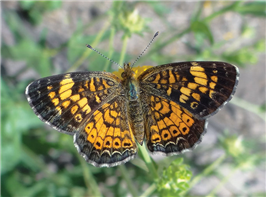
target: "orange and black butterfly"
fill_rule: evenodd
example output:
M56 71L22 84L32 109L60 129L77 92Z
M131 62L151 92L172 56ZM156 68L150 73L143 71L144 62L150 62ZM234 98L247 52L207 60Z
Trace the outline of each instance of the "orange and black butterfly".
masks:
M51 76L37 80L28 85L25 93L29 103L36 114L40 119L58 131L74 136L74 144L79 152L87 161L95 166L105 166L110 167L124 163L135 157L137 153L137 142L142 146L144 139L150 152L160 152L167 155L178 154L194 147L200 142L203 135L206 131L207 123L207 118L213 115L231 99L236 89L239 76L238 68L230 63L207 61L195 62L185 62L171 63L153 67L148 67L132 68L129 64L125 64L121 76L106 72L76 72Z

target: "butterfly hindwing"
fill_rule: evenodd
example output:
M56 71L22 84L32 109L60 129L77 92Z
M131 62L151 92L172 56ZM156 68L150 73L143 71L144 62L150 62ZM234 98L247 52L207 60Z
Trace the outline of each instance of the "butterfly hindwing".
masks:
M137 150L136 145L132 131L130 130L127 118L126 106L126 102L125 98L119 96L108 102L104 104L100 109L96 110L87 122L85 126L81 130L75 134L74 139L74 143L80 153L85 159L87 162L91 163L95 166L106 166L110 167L124 163L136 156Z
M228 63L222 62L180 62L178 63L172 63L159 66L148 69L139 76L140 86L143 90L160 96L175 102L189 111L196 117L201 119L209 117L219 110L226 102L230 100L235 91L239 76L237 67Z
M152 152L160 152L164 153L168 155L173 154L177 154L183 152L188 149L194 148L196 144L197 144L201 141L201 137L204 133L207 126L207 122L205 125L205 120L199 120L193 117L192 114L185 109L174 102L161 97L150 94L146 94L142 96L143 103L145 103L146 113L144 114L145 120L146 140L148 149Z

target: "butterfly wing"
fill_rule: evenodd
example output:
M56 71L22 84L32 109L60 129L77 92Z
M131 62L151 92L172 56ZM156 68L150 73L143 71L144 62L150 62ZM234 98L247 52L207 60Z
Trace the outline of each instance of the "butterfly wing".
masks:
M30 84L28 86L25 93L30 105L38 117L43 121L57 130L61 132L73 135L88 118L104 103L107 102L115 96L114 93L121 89L120 79L110 73L100 72L73 72L75 73L62 74L44 78L34 81Z
M220 62L178 62L159 66L151 68L143 72L138 78L140 82L140 87L142 92L141 99L144 106L144 117L146 125L145 128L148 149L152 152L158 151L168 154L179 153L187 149L192 148L201 141L201 137L205 132L207 125L207 118L217 112L224 104L230 100L236 88L238 80L238 68L228 63Z
M33 110L40 119L57 130L74 136L74 143L81 155L90 163L96 166L114 166L127 161L135 156L137 151L134 137L129 128L126 112L126 102L124 97L122 96L123 92L120 79L111 73L99 72L73 72L75 73L62 74L40 79L33 82L26 88L26 96Z
M74 143L77 148L79 152L84 158L87 162L91 163L95 166L105 166L109 167L118 165L126 162L131 159L135 157L137 150L136 145L133 134L130 129L128 123L126 109L127 107L125 98L121 97L117 97L112 100L104 104L101 108L94 112L92 116L87 122L84 128L82 128L80 132L77 132L74 136Z
M143 94L142 99L143 103L145 103L144 107L146 112L144 116L145 122L146 140L148 149L152 152L162 152L168 155L183 152L188 149L194 148L196 144L198 144L201 140L201 136L206 132L207 121L205 125L205 120L200 120L193 117L191 113L181 106L174 102L161 97L150 94Z
M237 67L228 63L222 62L181 62L177 63L172 63L151 68L142 73L139 78L141 88L147 91L175 102L189 111L197 118L204 119L214 114L225 104L231 99L235 91L238 81L239 76Z

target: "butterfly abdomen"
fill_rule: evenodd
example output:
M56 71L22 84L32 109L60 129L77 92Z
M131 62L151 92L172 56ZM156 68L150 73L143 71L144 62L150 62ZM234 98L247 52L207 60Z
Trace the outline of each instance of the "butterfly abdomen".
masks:
M131 101L128 102L128 114L130 126L132 130L136 140L138 141L138 143L142 145L144 137L144 123L143 112L141 102L138 98L137 100Z

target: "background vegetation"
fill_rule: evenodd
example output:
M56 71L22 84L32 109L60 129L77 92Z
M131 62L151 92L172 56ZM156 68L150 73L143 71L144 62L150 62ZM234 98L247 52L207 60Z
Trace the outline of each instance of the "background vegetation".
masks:
M35 1L21 1L17 2L2 2L1 91L1 196L171 196L265 196L265 65L265 1L212 2L208 1L196 2L111 2L85 3L87 2ZM84 70L113 71L118 69L111 63L94 52L86 48L86 44L90 44L112 59L120 63L133 61L146 45L156 31L160 31L160 35L142 58L138 61L138 65L156 65L178 61L201 60L218 60L230 62L240 67L241 77L236 95L230 104L210 119L208 132L203 138L203 142L192 152L170 157L154 156L150 157L143 147L138 158L126 164L111 168L97 168L87 163L78 155L70 136L57 132L47 126L36 117L27 102L24 94L25 88L30 82L38 78L71 71Z

